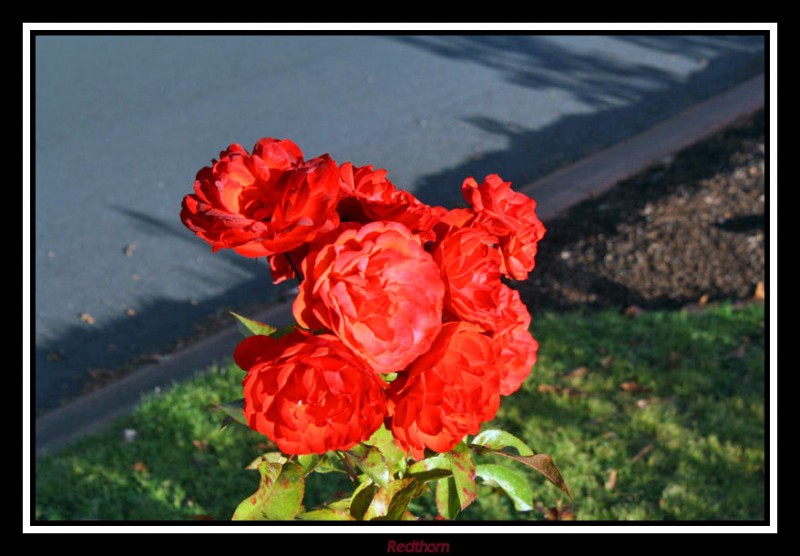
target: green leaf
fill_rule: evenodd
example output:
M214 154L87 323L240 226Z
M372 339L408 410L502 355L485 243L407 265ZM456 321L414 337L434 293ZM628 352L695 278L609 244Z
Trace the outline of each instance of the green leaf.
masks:
M322 474L334 472L344 473L344 471L337 467L332 456L336 456L334 452L327 452L323 455L322 455L313 470L316 473L320 473Z
M371 446L362 445L356 446L344 453L352 459L356 466L380 486L386 487L391 479L389 467L386 460L379 449Z
M269 336L273 334L277 331L277 328L248 318L231 311L231 313L237 320L237 327L240 333L245 337L256 335L262 335Z
M525 478L515 471L509 468L494 464L480 464L476 466L476 475L482 479L487 485L499 487L508 495L517 511L528 511L532 510L533 493Z
M392 520L402 520L405 514L410 501L414 498L421 495L425 490L424 484L417 481L412 481L406 486L394 494L385 516L377 519Z
M382 425L364 444L374 447L379 450L389 467L390 474L394 475L398 473L402 475L406 471L407 461L406 454L399 448L395 442L391 432Z
M378 486L370 482L364 484L363 488L359 487L353 495L349 510L350 514L355 520L362 520L379 488Z
M314 510L296 515L301 520L338 521L353 521L354 519L346 510L326 508Z
M416 479L420 483L425 483L437 480L448 477L452 477L452 472L448 469L434 469L418 473L411 475L407 475Z
M304 476L305 476L314 471L317 466L319 466L322 458L316 454L310 454L308 455L298 455L296 460L302 471Z
M417 461L408 467L407 474L410 475L415 475L437 469L450 471L450 462L446 455L447 454L438 454L438 455Z
M239 504L233 516L233 520L289 520L293 518L301 511L304 492L304 483L302 471L298 464L291 462L281 464L270 460L273 453L262 456L257 468L261 476L258 490L252 495Z
M446 519L451 520L455 519L460 511L460 505L458 497L456 493L456 486L453 476L439 480L436 485L435 496L436 507L440 515Z
M452 475L450 460L443 454L417 461L408 468L406 475L414 478L421 482L425 482L438 479Z
M449 452L445 454L450 463L450 467L453 477L455 487L461 510L469 506L475 499L477 495L477 487L475 483L475 465L472 458L472 451L462 441Z
M344 511L349 514L349 509L351 505L352 497L341 499L326 504L325 507L336 510L340 510Z
M499 455L520 462L544 475L548 480L565 493L572 500L572 496L566 482L554 462L551 456L544 454L538 454L530 456L519 456L504 451L487 449L481 448L481 453L487 453Z
M514 447L520 456L531 456L535 454L530 447L517 437L505 431L496 430L487 430L480 433L472 440L471 444L485 447L497 451L507 447Z
M393 498L401 491L413 483L414 479L409 478L392 481L386 487L380 487L373 497L369 507L362 518L365 520L371 520L379 517L383 517L387 515L390 509Z
M260 470L260 467L263 462L267 462L271 464L277 465L274 479L280 471L280 467L288 460L281 452L269 452L259 456L252 461L245 469L252 470Z

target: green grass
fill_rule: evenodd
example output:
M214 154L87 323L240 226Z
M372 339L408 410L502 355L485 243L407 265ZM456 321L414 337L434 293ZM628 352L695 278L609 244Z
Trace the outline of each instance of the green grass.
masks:
M575 498L570 502L534 471L525 470L536 500L545 508L567 503L578 520L652 520L763 519L765 510L765 470L764 309L761 304L737 308L726 304L699 312L652 312L631 318L608 312L536 317L533 330L541 345L539 361L525 387L504 402L491 427L503 428L525 440L536 451L553 455ZM132 416L120 420L105 434L87 438L37 463L35 482L35 515L42 520L148 520L187 519L196 514L229 519L238 502L256 489L257 475L241 469L260 453L261 436L238 425L219 431L220 414L207 411L209 404L240 398L241 371L231 364L144 400ZM541 512L516 513L505 497L482 486L480 499L462 514L462 519L542 519ZM307 485L307 493L316 492L318 498L340 487L330 474ZM138 431L134 442L122 442L124 428ZM415 502L415 510L431 509L429 501ZM504 460L491 462L516 467L516 462ZM616 473L616 485L608 481Z

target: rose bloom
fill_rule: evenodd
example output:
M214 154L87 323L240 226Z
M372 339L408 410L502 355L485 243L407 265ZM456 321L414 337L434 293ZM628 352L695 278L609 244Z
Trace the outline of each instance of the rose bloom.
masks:
M235 364L248 372L243 381L244 393L244 413L250 427L272 439L282 452L288 454L321 454L329 450L345 450L370 437L380 426L386 414L384 383L343 345L338 339L331 335L314 335L301 331L296 331L276 340L266 336L251 336L243 340L234 351Z
M377 221L359 227L355 224L344 225L341 234L312 247L302 264L303 281L293 307L294 316L299 324L310 329L326 328L334 332L348 348L361 357L378 373L390 373L404 370L407 365L430 348L441 327L444 290L438 267L430 254L423 250L419 238L401 223Z
M462 192L466 200L473 208L476 214L474 225L479 226L499 238L501 251L503 258L503 273L517 280L526 279L530 271L534 268L538 242L545 234L545 228L535 213L536 202L526 195L512 190L510 182L504 182L496 173L486 177L480 185L471 177L466 179L462 185Z
M500 315L499 299L502 258L498 249L498 239L480 228L464 227L446 235L433 253L434 259L440 268L445 287L445 310L453 320L462 320L479 324L486 330L494 330Z
M398 446L418 460L423 459L425 446L437 452L450 451L466 434L477 434L482 423L492 419L499 408L500 398L499 390L498 347L477 325L461 322L445 323L432 348L413 363L405 374L401 374L389 385L387 406L389 414L387 422Z
M373 170L372 165L356 167L348 161L340 166L341 190L338 210L342 221L355 221L363 224L373 221L389 221L401 223L415 233L423 233L427 239L433 239L432 229L439 209L435 209L419 201L411 193L396 187L387 177L387 171L383 169Z
M529 330L531 322L531 317L525 305L521 300L519 292L503 284L499 292L498 306L501 314L493 338L500 348L499 367L501 373L500 394L509 395L518 390L531 371L537 359L538 342L534 339Z
M335 208L338 198L339 184L338 169L334 161L326 155L304 162L301 150L291 141L266 138L256 143L252 156L240 145L234 144L220 154L220 160L198 171L194 185L195 193L186 196L182 203L181 219L187 227L210 244L214 251L224 248L230 248L247 257L260 257L288 251L337 226L339 221Z

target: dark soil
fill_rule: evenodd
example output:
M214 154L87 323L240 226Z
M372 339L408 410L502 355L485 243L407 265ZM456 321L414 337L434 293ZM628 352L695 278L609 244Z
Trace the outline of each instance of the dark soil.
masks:
M536 267L529 280L515 284L531 311L575 309L581 307L601 308L668 309L712 301L763 298L765 275L765 162L764 115L762 111L737 123L714 137L688 149L657 167L624 182L602 195L573 207L556 220L545 222L548 232L539 245Z

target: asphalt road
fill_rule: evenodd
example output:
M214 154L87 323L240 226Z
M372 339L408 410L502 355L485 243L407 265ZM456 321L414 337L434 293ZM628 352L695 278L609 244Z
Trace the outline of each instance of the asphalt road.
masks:
M516 183L526 183L597 150L635 134L701 100L726 89L764 70L764 39L758 36L579 36L436 36L414 37L368 36L42 36L35 38L35 139L34 234L35 404L41 413L80 393L93 370L113 368L142 353L158 351L192 332L194 323L221 307L232 307L277 295L264 264L225 253L214 254L179 223L180 200L191 190L195 172L232 141L250 148L261 136L289 137L310 157L327 152L336 160L387 168L391 179L428 202L452 206L459 201L461 180L496 172Z

